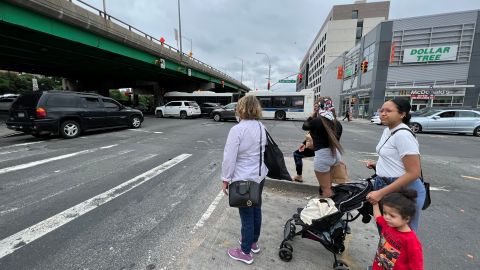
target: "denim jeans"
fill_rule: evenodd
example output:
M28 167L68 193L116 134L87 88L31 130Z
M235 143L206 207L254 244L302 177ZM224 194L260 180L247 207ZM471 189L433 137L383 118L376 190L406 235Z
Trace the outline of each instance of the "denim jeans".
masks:
M262 219L261 206L256 206L254 207L239 207L239 212L241 220L241 249L245 254L249 254L251 251L251 247L252 243L257 243L260 235ZM261 192L262 192L265 179L260 184Z
M255 207L240 207L239 210L242 225L241 230L241 249L245 254L249 254L251 251L251 244L257 242L260 235L262 217L261 210L261 206L257 206Z
M306 157L314 157L315 155L314 151L310 149L306 148L301 153L298 149L294 152L293 153L294 160L295 162L297 175L301 176L302 175L303 167L303 163L302 159Z
M405 187L408 189L412 189L417 191L416 208L415 214L412 218L409 224L410 228L417 233L418 231L420 213L422 209L426 195L426 193L424 185L420 179L416 179L416 180ZM394 178L384 177L384 178L377 176L375 179L374 190L378 190L394 182L398 178Z

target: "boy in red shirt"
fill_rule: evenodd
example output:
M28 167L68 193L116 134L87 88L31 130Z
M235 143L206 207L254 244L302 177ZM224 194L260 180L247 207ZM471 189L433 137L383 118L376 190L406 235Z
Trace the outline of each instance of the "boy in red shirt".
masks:
M401 190L403 191L388 194L383 198L381 202L383 209L383 217L380 211L379 204L373 205L374 214L380 233L380 240L373 264L373 270L423 270L423 257L422 246L415 233L408 225L411 218L416 213L415 202L417 195L416 190Z

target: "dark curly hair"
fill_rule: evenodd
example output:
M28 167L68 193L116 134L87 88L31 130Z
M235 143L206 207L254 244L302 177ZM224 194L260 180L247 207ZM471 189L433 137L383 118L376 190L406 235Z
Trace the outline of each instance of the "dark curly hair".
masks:
M404 219L411 219L415 215L416 211L416 205L417 191L410 189L402 189L401 191L388 194L381 201L382 205L390 207L396 209Z

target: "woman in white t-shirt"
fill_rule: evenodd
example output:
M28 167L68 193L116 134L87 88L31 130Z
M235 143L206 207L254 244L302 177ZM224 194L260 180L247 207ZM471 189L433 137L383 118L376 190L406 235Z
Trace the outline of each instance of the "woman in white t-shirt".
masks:
M414 231L418 231L419 215L425 199L426 192L423 184L420 178L421 172L419 146L418 142L407 125L411 117L409 113L411 106L407 100L397 98L385 102L380 111L380 118L382 123L388 126L383 132L382 136L375 150L379 156L378 160L376 164L372 162L367 163L367 167L372 168L376 167L376 171L377 175L374 186L375 191L370 192L367 196L367 200L372 204L376 204L387 194L398 191L404 188L416 190L418 195L416 202L416 212L409 225Z

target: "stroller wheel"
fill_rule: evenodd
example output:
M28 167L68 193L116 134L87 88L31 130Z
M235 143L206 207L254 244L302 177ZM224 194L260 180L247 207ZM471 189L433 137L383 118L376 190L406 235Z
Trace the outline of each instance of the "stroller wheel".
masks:
M289 252L293 252L293 248L291 244L288 242L284 242L281 248L285 248L289 250L291 251Z
M334 270L348 270L350 269L347 264L346 264L342 261L340 260L336 260L338 261L334 262L333 267Z
M283 261L288 262L292 260L293 254L292 256L292 251L287 248L283 247L284 248L281 248L279 252L279 256Z

